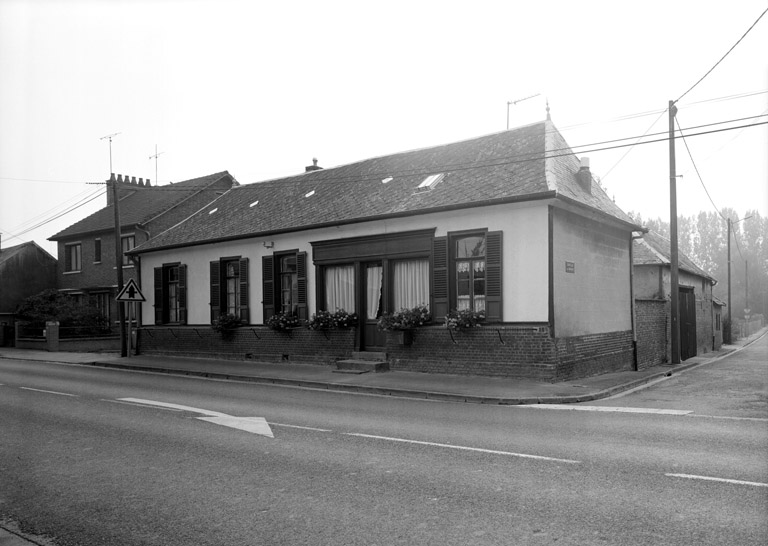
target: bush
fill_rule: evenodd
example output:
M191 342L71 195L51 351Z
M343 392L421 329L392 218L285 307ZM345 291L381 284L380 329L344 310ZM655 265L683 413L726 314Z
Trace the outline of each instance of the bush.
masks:
M58 321L61 327L75 327L80 328L85 332L94 332L106 330L110 327L109 319L103 316L98 308L90 302L84 303L67 294L60 292L55 289L47 289L40 293L25 299L19 306L17 310L17 317L21 320L39 324L43 324L48 321Z
M427 305L422 304L410 309L403 308L392 313L385 313L379 318L377 326L381 330L406 330L415 328L429 323L432 319L431 314Z
M242 324L240 317L233 314L223 314L212 322L212 329L217 332L223 335L231 335L235 329Z

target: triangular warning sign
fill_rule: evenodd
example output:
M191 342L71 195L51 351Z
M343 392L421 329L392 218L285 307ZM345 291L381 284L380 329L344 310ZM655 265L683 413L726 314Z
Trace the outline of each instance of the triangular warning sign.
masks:
M117 296L115 301L124 302L145 302L146 300L139 288L134 279L130 279Z

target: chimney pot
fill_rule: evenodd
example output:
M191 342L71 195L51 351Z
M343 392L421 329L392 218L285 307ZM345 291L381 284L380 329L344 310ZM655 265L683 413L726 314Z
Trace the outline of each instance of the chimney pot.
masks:
M305 167L305 172L309 172L313 171L320 170L323 168L319 166L318 165L318 160L317 158L313 158L313 165L312 165Z
M122 174L118 174L117 181L117 182L121 183L123 182L123 178Z
M591 187L592 177L590 169L590 159L587 157L583 157L579 160L581 165L577 175L578 181L584 190L591 194Z

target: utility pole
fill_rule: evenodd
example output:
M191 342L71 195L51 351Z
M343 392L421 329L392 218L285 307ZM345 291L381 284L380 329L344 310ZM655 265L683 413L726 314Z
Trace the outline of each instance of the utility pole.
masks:
M729 327L729 339L724 341L729 344L732 342L732 333L731 310L732 306L731 299L731 228L732 230L730 216L727 220L727 264L728 286L728 299L727 303L728 309L727 315Z
M671 244L670 255L671 277L671 292L670 296L671 310L671 356L672 364L680 364L680 358L679 297L678 242L677 209L676 202L676 175L674 122L677 109L673 101L669 100L669 159L670 181L670 236Z
M111 186L111 190L113 194L114 220L115 254L115 262L117 274L117 295L123 290L124 284L122 259L123 261L122 243L119 204L119 195L117 181L113 172L108 182ZM125 318L125 311L123 302L117 302L118 308L118 318L120 326L121 357L127 357L127 340Z

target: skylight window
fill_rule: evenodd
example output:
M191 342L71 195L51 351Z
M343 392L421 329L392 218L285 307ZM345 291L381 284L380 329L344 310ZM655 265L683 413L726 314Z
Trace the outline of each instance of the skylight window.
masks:
M315 190L311 190L311 191L305 194L305 198L308 198L314 195L315 194Z
M217 212L218 208L215 208L209 211L209 215L213 214L213 213Z
M425 178L417 188L417 191L427 191L432 189L445 177L444 173L440 173L431 175Z
M385 178L382 181L383 184L386 184L392 181L393 179L394 178L390 176Z
M259 201L257 200L255 201L248 206L251 207L251 208L257 205L258 205Z

